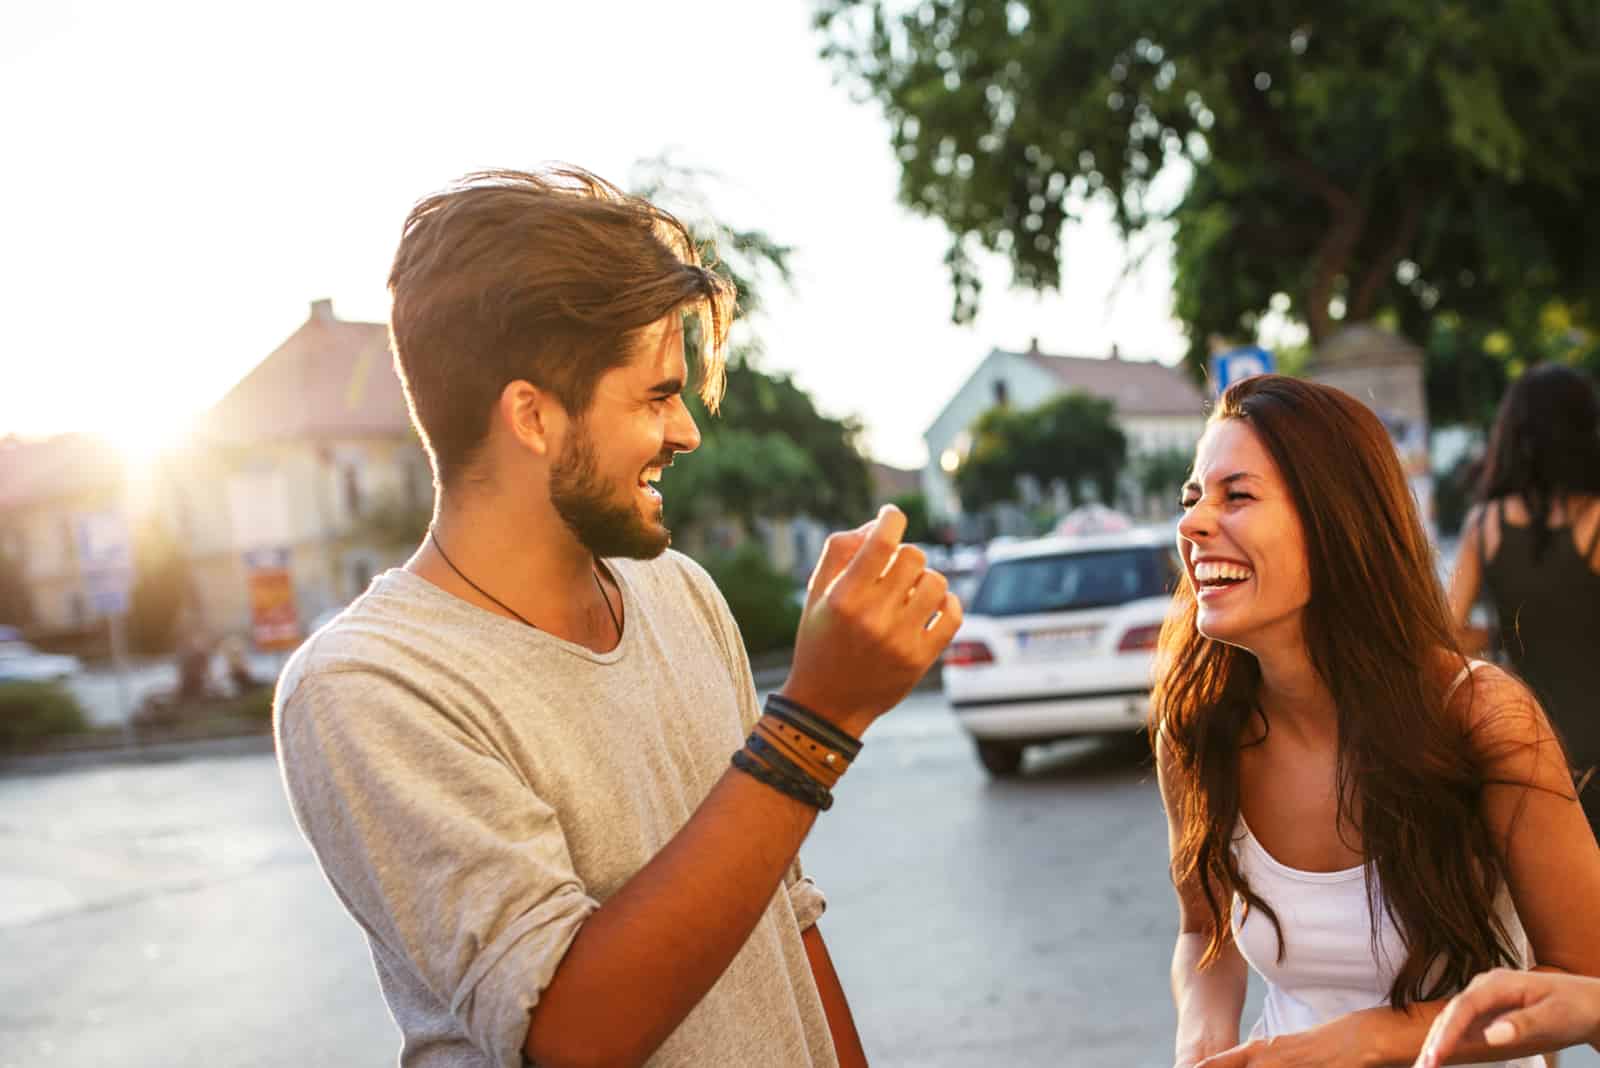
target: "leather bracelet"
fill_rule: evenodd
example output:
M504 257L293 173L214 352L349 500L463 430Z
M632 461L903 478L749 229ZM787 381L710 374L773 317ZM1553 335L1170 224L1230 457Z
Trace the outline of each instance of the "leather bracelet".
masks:
M840 753L847 760L854 760L861 750L863 743L802 705L775 692L768 695L765 702L764 711L800 730L821 744Z
M831 793L831 784L812 774L780 746L754 732L746 741L746 745L750 752L762 760L776 773L808 787L813 784Z
M849 761L834 751L821 746L809 737L773 716L764 715L758 719L751 737L759 737L774 746L810 777L831 790L849 767Z
M755 758L746 749L740 749L733 754L731 762L735 768L785 795L822 811L826 811L831 808L833 801L831 793L819 784L809 780L791 779L775 771Z

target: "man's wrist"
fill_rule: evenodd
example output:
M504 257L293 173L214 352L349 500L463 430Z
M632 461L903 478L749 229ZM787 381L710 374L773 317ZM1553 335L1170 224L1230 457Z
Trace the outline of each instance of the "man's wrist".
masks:
M779 696L808 710L858 741L873 721L874 716L862 711L841 709L835 704L821 700L809 694L804 685L796 685L791 678L776 691Z

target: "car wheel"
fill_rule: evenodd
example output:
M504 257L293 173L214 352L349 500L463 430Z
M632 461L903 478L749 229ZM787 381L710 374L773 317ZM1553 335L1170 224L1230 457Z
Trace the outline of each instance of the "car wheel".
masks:
M976 746L980 762L990 775L997 778L1006 778L1015 776L1020 772L1025 748L1021 744L999 742L977 741Z

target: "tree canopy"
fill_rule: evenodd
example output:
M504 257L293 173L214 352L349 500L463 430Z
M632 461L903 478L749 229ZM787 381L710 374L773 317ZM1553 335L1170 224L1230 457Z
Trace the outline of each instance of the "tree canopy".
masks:
M1585 203L1599 190L1600 6L1589 0L1524 0L1472 5L1444 0L1332 0L1321 4L1067 0L821 0L816 17L825 56L886 110L905 204L947 224L955 318L970 317L980 295L975 257L981 249L1007 257L1019 284L1043 290L1059 285L1068 223L1092 198L1107 201L1126 236L1160 223L1173 226L1176 313L1186 323L1197 368L1211 334L1251 337L1269 309L1303 321L1317 344L1345 321L1384 317L1414 339L1428 343L1439 319L1460 339L1505 337L1512 352L1548 349L1551 308L1574 326L1596 326L1600 219ZM1593 345L1578 353L1568 344L1565 359L1597 359Z
M703 177L661 158L644 162L633 184L639 194L681 210L713 268L738 287L740 317L729 350L726 388L718 414L713 417L691 391L684 394L703 436L699 450L663 475L664 513L668 526L678 529L712 517L733 517L749 528L755 518L805 515L840 526L862 521L871 505L870 477L867 462L856 445L862 429L854 420L830 418L819 413L809 395L788 376L761 370L760 309L768 287L791 285L790 248L763 230L731 228L696 205L695 185Z
M970 429L974 444L953 478L965 509L977 510L999 502L1018 500L1020 479L1031 477L1040 488L1059 482L1065 486L1073 506L1081 504L1087 487L1094 486L1102 503L1115 502L1117 478L1127 458L1126 438L1116 424L1112 402L1080 392L1067 392L1029 410L1000 406L987 410Z

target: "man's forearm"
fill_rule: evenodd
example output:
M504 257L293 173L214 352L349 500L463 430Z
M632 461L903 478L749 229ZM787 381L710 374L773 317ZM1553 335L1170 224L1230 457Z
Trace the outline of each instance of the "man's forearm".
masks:
M549 1068L642 1064L698 1003L727 968L762 916L815 820L817 811L737 771L728 771L673 840L585 922L534 1011L525 1049L530 1058Z
M847 1000L828 951L818 928L814 925L803 933L803 939L808 959L833 1040L840 1068L866 1068L867 1062L862 1044Z

